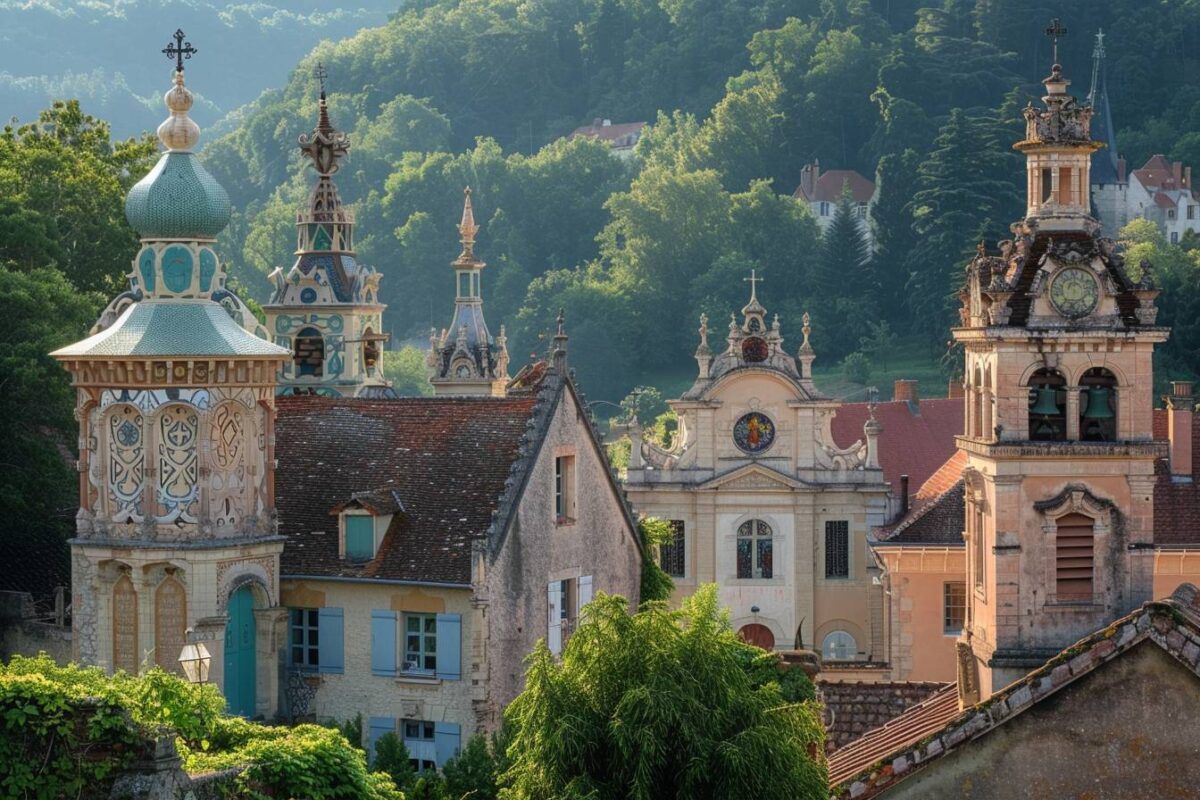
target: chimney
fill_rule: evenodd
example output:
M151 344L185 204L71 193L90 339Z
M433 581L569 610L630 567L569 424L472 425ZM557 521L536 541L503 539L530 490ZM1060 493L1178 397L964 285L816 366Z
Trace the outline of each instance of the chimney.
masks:
M900 518L902 518L909 512L910 499L909 495L910 479L908 474L902 474L900 477L900 496L901 501Z
M1193 472L1192 433L1194 404L1192 381L1172 381L1171 386L1171 394L1165 397L1168 417L1169 457L1171 475L1173 480L1191 481Z
M1122 157L1118 157L1118 182L1123 183L1127 182L1127 167L1126 160Z
M1192 170L1191 166L1184 167L1183 188L1191 190L1191 174Z
M1174 161L1171 166L1172 172L1173 186L1172 188L1178 189L1182 187L1182 162L1178 161Z
M603 118L594 118L593 120L592 127L597 128L601 127L603 122Z
M894 382L894 400L907 402L913 405L919 404L918 381L909 379L899 379Z
M962 399L965 395L965 391L963 383L958 380L952 379L948 381L947 392L947 397L951 399Z

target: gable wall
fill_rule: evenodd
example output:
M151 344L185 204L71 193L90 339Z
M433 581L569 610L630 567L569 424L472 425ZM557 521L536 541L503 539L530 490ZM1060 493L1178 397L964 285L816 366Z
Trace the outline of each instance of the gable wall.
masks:
M1200 692L1196 692L1197 678L1154 643L1147 640L982 737L926 767L878 796L890 798L969 797L973 800L1005 800L1016 797L1092 798L1111 797L1194 797L1200 774L1194 723L1200 716Z
M607 476L607 461L591 442L586 421L570 390L564 391L519 504L514 521L493 561L487 565L486 592L489 604L484 613L488 620L486 650L488 673L486 695L480 714L481 725L490 730L499 726L501 710L523 689L524 659L538 641L548 635L548 582L589 575L593 577L593 591L624 596L636 607L640 583L640 552L614 489ZM576 512L573 524L558 525L555 516L555 457L573 452L576 460Z

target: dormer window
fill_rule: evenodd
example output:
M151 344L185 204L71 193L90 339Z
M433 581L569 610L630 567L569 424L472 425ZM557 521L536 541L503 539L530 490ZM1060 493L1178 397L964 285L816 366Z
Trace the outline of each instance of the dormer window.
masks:
M374 558L376 550L375 531L375 517L368 513L358 513L348 512L343 514L344 546L344 556L346 561L359 562L369 561Z

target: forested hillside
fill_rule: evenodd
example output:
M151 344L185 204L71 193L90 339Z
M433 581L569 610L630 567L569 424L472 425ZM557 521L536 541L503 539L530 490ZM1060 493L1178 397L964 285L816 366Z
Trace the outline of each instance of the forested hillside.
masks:
M536 350L555 308L566 307L576 363L594 391L611 398L667 372L687 372L699 312L721 321L745 302L744 276L754 267L764 275L763 299L786 320L784 334L797 343L800 311L814 314L814 345L826 365L859 348L869 320L885 318L894 335L921 334L933 353L944 341L963 256L983 237L995 240L1021 212L1020 163L1010 147L1020 131L1020 107L1039 92L1051 58L1043 27L1055 15L1069 28L1060 56L1079 96L1088 92L1094 31L1107 31L1109 88L1124 155L1135 165L1155 151L1200 162L1200 85L1189 79L1200 63L1200 7L1186 3L1002 0L949 0L935 9L920 0L480 0L412 3L386 25L318 48L299 64L287 85L246 108L242 126L205 149L207 164L230 190L239 214L225 245L245 288L262 297L265 271L290 258L293 212L307 185L293 142L315 118L317 60L328 66L335 122L353 134L352 160L340 177L343 196L358 205L361 256L384 271L383 296L394 341L418 337L447 321L453 291L446 263L456 254L454 229L462 184L475 188L489 319L508 324L514 355ZM853 236L822 240L807 210L790 199L803 164L818 158L824 168L853 168L882 182L873 222L880 247L866 260ZM559 138L595 117L652 122L630 167L607 157L599 145Z

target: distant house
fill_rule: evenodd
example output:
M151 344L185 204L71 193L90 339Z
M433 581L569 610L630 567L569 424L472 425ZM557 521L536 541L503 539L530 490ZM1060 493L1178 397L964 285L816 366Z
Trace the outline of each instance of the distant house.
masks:
M857 218L865 236L873 248L873 241L869 221L870 209L876 199L876 184L856 171L838 169L822 172L818 160L802 167L800 183L793 194L795 198L807 202L823 233L832 222L836 207L844 187L849 187L852 198L856 205Z
M583 137L597 139L609 145L614 155L622 159L631 158L636 144L646 123L642 122L618 123L614 124L610 119L595 118L591 125L583 126L575 129L568 138L573 139Z

